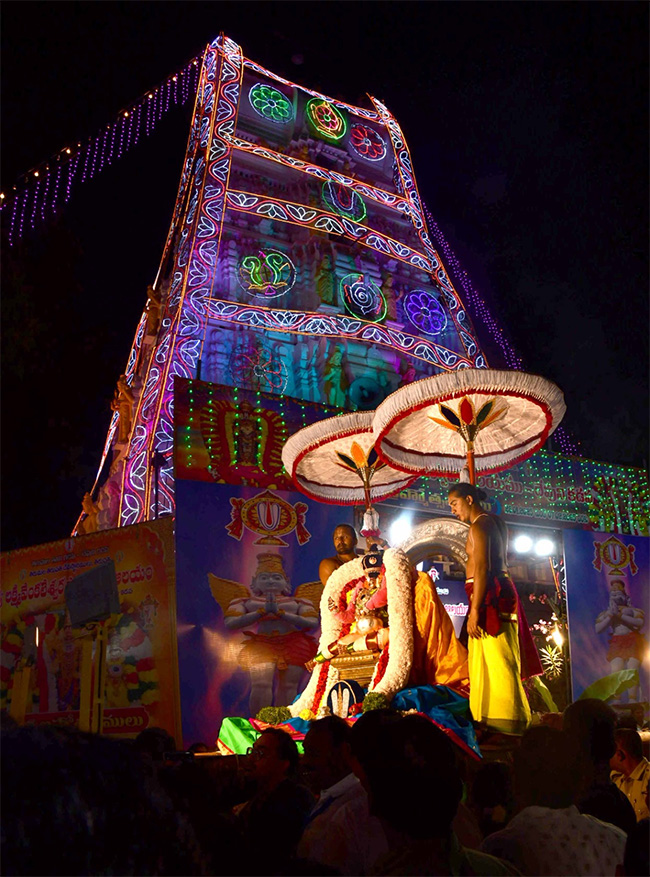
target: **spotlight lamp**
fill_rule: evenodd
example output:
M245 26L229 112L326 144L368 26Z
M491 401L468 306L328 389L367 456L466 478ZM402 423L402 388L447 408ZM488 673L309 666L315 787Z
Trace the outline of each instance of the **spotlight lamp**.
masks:
M533 541L528 535L524 534L519 534L514 541L514 550L518 553L526 553L530 551L533 545Z
M545 538L540 538L535 545L535 554L540 557L543 557L551 555L555 553L555 546L552 540Z
M410 535L412 531L412 524L410 516L400 516L391 524L389 532L389 540L392 545L398 545L405 541Z

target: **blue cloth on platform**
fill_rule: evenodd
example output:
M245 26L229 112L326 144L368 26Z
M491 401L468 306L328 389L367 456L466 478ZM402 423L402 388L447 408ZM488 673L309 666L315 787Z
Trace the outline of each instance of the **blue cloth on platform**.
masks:
M422 685L410 687L397 692L391 703L391 707L403 711L414 709L426 715L456 742L467 747L478 757L482 757L476 738L470 716L468 699L447 686Z
M306 735L311 725L311 722L300 718L301 717L296 717L285 721L280 724L292 727L297 733L301 734Z

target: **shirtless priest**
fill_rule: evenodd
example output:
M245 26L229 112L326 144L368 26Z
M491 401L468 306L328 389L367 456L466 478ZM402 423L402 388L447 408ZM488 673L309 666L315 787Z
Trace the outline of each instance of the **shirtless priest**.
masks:
M507 571L507 530L505 522L484 510L480 503L487 498L483 490L466 483L459 483L449 490L448 502L454 516L470 526L467 542L466 592L469 600L467 622L470 689L470 709L473 719L488 732L515 735L523 734L531 720L531 712L522 683L522 676L538 675L542 670L523 612L519 611L519 602L515 587ZM526 669L522 675L522 659Z
M354 527L348 524L340 524L335 527L333 534L333 541L336 552L336 556L325 558L321 561L319 567L319 576L324 588L332 573L346 562L356 559L358 555L356 548L357 544L357 536Z

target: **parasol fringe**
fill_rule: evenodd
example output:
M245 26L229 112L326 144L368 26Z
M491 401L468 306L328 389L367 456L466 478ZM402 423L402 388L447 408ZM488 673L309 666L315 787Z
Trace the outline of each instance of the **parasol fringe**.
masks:
M466 445L462 438L451 430L447 436L439 436L437 447L429 449L423 441L426 413L405 439L398 428L403 418L452 399L460 400L464 395L502 396L514 407L519 399L527 399L539 405L538 427L533 435L522 430L520 423L513 424L510 430L510 440L496 445L489 428L479 433L474 444L476 470L500 471L525 458L539 448L560 422L566 410L563 394L557 386L543 377L522 372L491 369L464 369L420 380L398 390L387 397L376 410L373 426L374 437L381 456L397 468L413 474L427 472L433 474L457 476L466 458Z
M337 464L336 449L350 455L349 441L352 436L366 454L374 445L372 426L375 411L362 411L328 418L301 429L287 440L282 450L282 460L286 470L299 489L311 498L331 504L356 505L364 503L364 486L359 474ZM371 497L373 501L380 501L394 495L412 483L413 477L386 466L375 471L371 483ZM330 449L329 460L314 461L312 453L325 446Z

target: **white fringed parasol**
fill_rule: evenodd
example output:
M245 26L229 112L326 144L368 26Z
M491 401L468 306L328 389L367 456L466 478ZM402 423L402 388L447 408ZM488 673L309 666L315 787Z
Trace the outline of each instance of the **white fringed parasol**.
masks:
M471 483L475 483L475 471L490 473L512 466L536 452L561 421L566 409L563 394L555 384L539 376L519 372L482 369L463 369L414 382L389 395L377 408L374 418L374 437L380 457L396 468L415 476L430 474L456 477L467 462Z
M372 508L372 502L387 498L405 488L415 480L415 476L406 474L379 458L374 449L373 424L374 411L364 411L329 418L304 428L289 438L283 447L282 458L285 468L296 485L303 493L317 500L332 504L350 505L365 502L367 511Z

